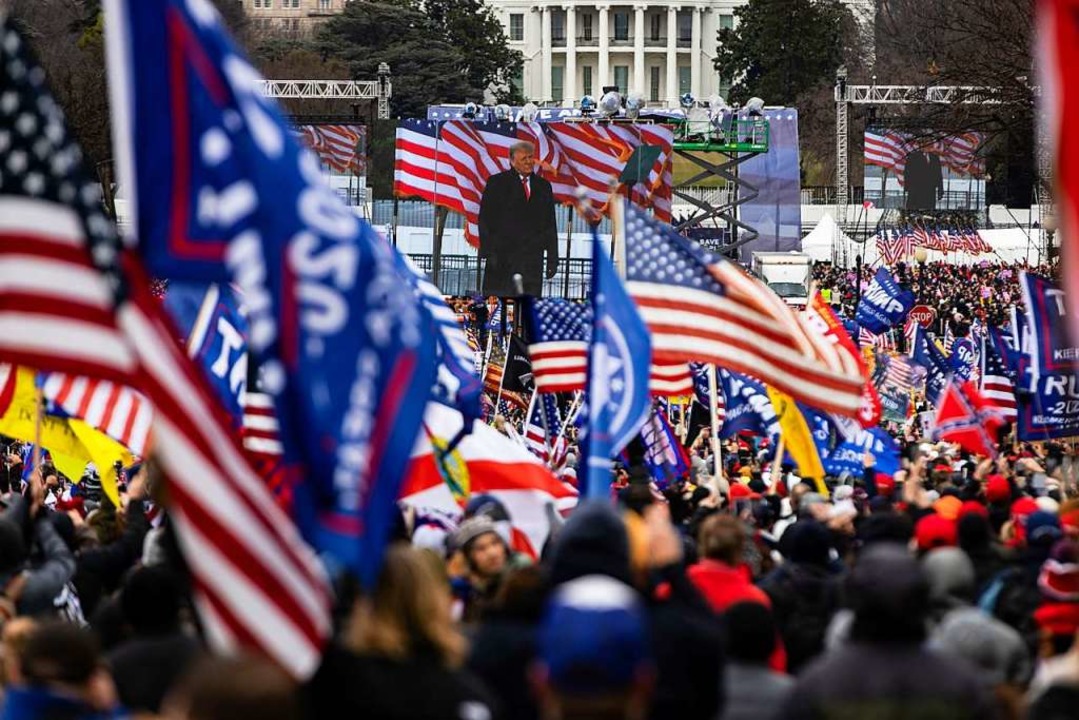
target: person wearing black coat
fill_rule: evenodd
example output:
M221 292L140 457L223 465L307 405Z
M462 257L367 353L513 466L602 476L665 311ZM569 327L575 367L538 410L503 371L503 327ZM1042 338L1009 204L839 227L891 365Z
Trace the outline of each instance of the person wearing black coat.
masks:
M521 275L525 295L541 296L544 273L549 280L556 274L558 265L555 201L550 183L534 172L535 162L534 146L525 140L509 146L511 169L489 177L481 199L479 218L479 256L487 261L482 285L484 294L504 297L518 295L512 278L516 273ZM546 268L543 260L546 253Z

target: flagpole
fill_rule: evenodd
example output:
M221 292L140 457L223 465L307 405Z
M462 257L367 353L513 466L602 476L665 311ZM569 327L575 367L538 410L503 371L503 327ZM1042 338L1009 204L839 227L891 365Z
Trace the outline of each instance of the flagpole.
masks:
M566 416L561 425L558 436L554 440L552 444L555 445L559 439L563 437L568 427L573 421L579 412L581 405L582 391L575 391L575 396Z
M785 449L785 440L781 431L780 433L776 448L776 454L771 471L771 482L768 490L768 494L776 494L778 484L782 478L782 461Z
M498 392L496 397L493 417L497 417L499 414L501 397L503 393L503 388L505 376L507 371L508 357L508 340L507 338L506 348L504 348L503 355L504 358L502 370L500 377Z
M713 485L718 497L719 481L723 474L722 449L719 439L719 427L718 414L716 410L717 400L717 386L716 367L714 363L708 363L708 379L710 406L711 439L713 456Z
M41 441L44 410L44 399L43 388L35 383L35 430L34 443L32 451L32 465L35 470L40 470L41 452Z

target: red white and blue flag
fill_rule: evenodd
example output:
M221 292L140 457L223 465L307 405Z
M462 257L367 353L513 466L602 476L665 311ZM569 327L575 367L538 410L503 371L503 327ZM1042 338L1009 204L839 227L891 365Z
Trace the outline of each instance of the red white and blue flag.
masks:
M591 311L588 306L561 299L554 298L533 300L533 337L529 349L536 388L542 392L566 392L584 389L588 341L591 335ZM657 397L688 396L693 393L693 381L688 363L676 362L653 362L650 368L649 388L652 395Z
M28 361L27 350L33 351L35 368L115 381L141 392L153 404L155 448L167 480L172 516L191 573L195 602L208 640L218 649L246 649L263 653L298 677L312 673L318 665L322 646L330 632L330 601L326 581L310 550L245 459L205 378L185 355L151 290L137 258L123 251L112 225L103 214L99 186L80 165L78 148L68 134L63 117L44 85L44 73L25 50L23 40L6 21L0 21L0 64L5 101L0 106L0 131L11 141L0 153L4 166L21 168L0 177L0 215L9 231L13 220L34 220L33 242L0 231L0 253L35 254L58 261L49 281L69 296L69 301L39 302L37 313L53 317L25 333L37 342L20 350L0 345L0 357ZM7 340L25 318L29 273L22 284L0 283L0 325ZM79 357L68 352L69 343L82 343ZM0 264L4 272L13 270L6 261ZM116 32L115 15L108 24Z

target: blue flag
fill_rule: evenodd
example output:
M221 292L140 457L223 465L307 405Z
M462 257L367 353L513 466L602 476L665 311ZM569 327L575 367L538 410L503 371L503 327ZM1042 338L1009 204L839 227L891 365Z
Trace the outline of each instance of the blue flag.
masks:
M114 120L120 181L130 188L136 232L144 258L156 275L175 279L235 283L243 293L249 326L248 343L259 363L262 389L273 396L287 461L302 480L294 489L293 518L308 541L357 573L364 586L373 586L396 511L396 500L435 377L437 361L433 318L411 289L411 273L393 249L347 207L324 182L316 155L301 149L276 104L262 95L259 76L228 36L211 4L202 0L112 0L110 50L125 55L116 61Z
M593 327L588 360L588 425L585 454L587 465L586 481L582 489L582 497L607 497L612 480L610 460L632 440L646 420L651 409L649 382L651 355L651 339L636 307L632 302L599 240L594 237L592 289Z
M240 303L234 292L227 286L223 287L215 283L174 282L169 283L164 300L164 306L177 325L185 342L188 356L196 360L221 403L232 419L235 427L239 428L242 422L242 397L245 392L248 372L247 323L241 311Z
M1017 415L1017 436L1024 441L1035 441L1079 435L1079 348L1069 340L1066 331L1067 322L1064 292L1045 278L1025 272L1020 277L1026 315L1019 321L1021 345L1018 354Z
M951 355L949 359L952 371L957 379L962 382L969 380L974 369L977 363L977 359L973 342L969 339L965 338L961 338L953 343Z
M887 268L880 267L868 289L862 293L855 318L858 325L874 333L882 333L902 322L914 304L915 297L912 291L902 289Z
M773 444L778 441L780 430L779 421L763 383L745 375L720 368L717 377L717 385L725 397L726 415L720 434L722 438L730 438L741 432L746 432L768 438Z
M929 340L924 328L919 325L915 331L911 354L912 360L922 366L926 371L926 398L934 406L946 387L949 374L951 369L947 359L935 343Z
M642 441L645 447L645 461L649 468L652 477L660 488L664 488L672 481L688 473L689 467L685 452L675 435L667 417L665 400L660 400L652 411L649 420L645 424L641 432Z
M822 462L828 474L838 476L844 473L860 477L863 472L863 456L868 451L874 456L876 463L875 467L877 472L893 476L900 468L900 453L898 444L882 427L861 431L853 440L842 442L826 456L822 456Z

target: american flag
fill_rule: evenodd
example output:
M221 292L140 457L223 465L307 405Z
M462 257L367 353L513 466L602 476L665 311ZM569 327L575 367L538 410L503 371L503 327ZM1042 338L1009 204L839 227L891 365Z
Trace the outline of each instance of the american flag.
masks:
M559 470L565 462L568 446L564 436L560 435L561 421L557 399L554 394L535 392L531 400L524 427L524 445L539 458L555 471ZM552 441L551 436L555 436Z
M534 300L533 342L529 347L536 388L544 392L564 392L584 389L586 382L587 352L591 336L591 310L588 305L571 303L567 300L553 298ZM650 371L650 390L653 395L662 397L691 395L693 391L693 382L689 367L684 361L653 362Z
M879 350L889 350L894 348L894 342L891 337L890 333L874 333L859 325L859 348L873 347Z
M1003 361L993 342L989 341L988 334L983 334L981 341L979 390L985 399L998 407L1003 418L1009 422L1014 422L1017 417L1017 404L1014 385L1009 377Z
M803 325L789 306L765 285L732 264L708 252L697 243L676 233L672 228L629 206L620 243L625 242L628 289L652 334L654 362L707 361L755 377L808 404L823 410L854 416L860 407L863 379L824 337Z
M47 373L42 388L44 396L71 417L79 418L125 446L136 456L145 456L148 447L153 419L153 408L147 398L129 386L84 376L75 376L64 373Z
M304 124L296 128L302 142L317 154L322 164L338 173L359 175L366 171L366 162L364 150L366 127L362 125L347 124Z
M466 237L474 244L478 242L478 212L483 190L489 177L509 168L508 147L518 140L530 140L535 146L540 175L551 182L556 203L577 205L576 188L584 187L592 212L605 212L610 193L608 183L619 176L634 149L643 144L658 146L662 152L643 182L634 187L631 194L634 202L653 209L659 217L669 220L671 216L671 166L673 135L670 129L660 125L608 126L591 123L523 123L452 120L441 123L424 120L404 120L397 130L394 191L396 195L419 197L464 215L466 219Z
M704 363L695 363L690 363L690 368L693 376L694 390L694 398L705 409L709 408L710 385L708 377L708 365ZM717 418L717 422L721 425L726 420L725 399L722 387L717 373L717 388L714 408Z
M912 235L905 229L883 229L876 234L876 244L878 252L887 265L894 265L912 254Z
M913 381L912 376L912 367L908 358L903 355L893 355L888 358L884 378L885 382L909 393Z
M41 369L114 381L143 393L154 407L154 446L167 479L170 510L191 576L195 603L208 639L217 649L249 649L261 652L298 677L314 672L331 628L328 584L312 553L244 457L206 380L181 349L136 257L124 254L111 222L104 216L99 187L85 172L61 114L44 84L44 74L6 19L0 22L0 239L0 357Z

